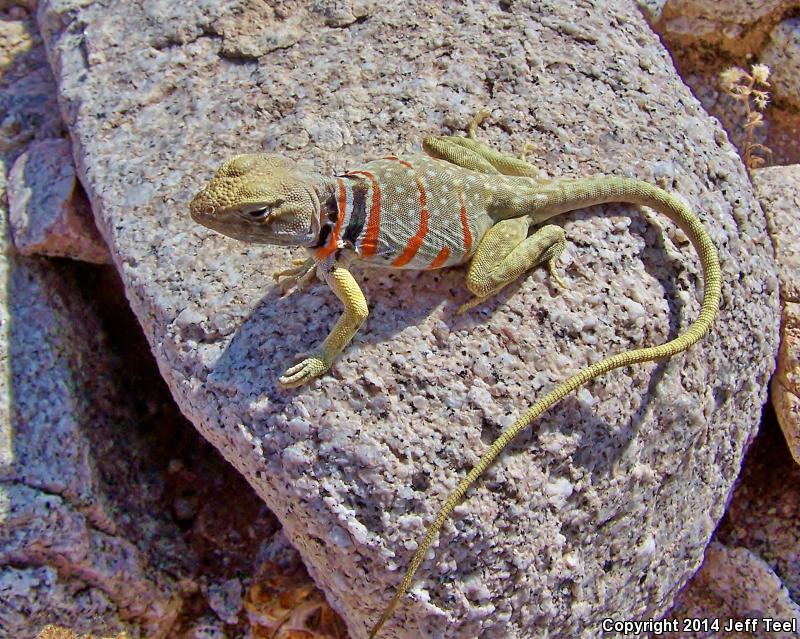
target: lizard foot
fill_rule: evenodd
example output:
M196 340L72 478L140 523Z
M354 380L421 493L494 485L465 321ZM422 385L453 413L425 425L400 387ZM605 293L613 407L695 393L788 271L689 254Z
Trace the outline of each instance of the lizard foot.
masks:
M315 378L320 376L329 369L330 365L319 353L309 355L302 361L286 370L283 376L280 377L278 381L281 387L286 388L293 388L301 385Z
M526 158L532 148L535 148L535 144L530 141L526 141L520 154L519 159L526 162Z
M292 260L294 267L273 273L272 277L281 289L283 297L288 296L296 290L304 290L311 281L316 273L316 263L312 258L298 259ZM280 278L284 278L282 282Z
M481 304L492 296L481 297L475 296L470 300L460 306L456 312L457 315L462 315L467 311Z
M467 130L468 138L472 139L476 139L476 130L479 125L487 118L492 114L488 109L481 109L476 115L473 119L469 125Z

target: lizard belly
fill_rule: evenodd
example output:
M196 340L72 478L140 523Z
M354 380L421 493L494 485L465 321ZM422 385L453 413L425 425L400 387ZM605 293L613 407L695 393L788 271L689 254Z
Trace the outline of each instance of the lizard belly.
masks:
M463 263L471 258L480 239L493 223L487 212L488 194L482 196L482 175L456 167L444 161L416 155L408 160L390 156L367 164L363 169L349 172L346 176L360 178L361 188L368 191L354 198L350 219L357 221L351 232L351 244L360 260L379 266L410 269L436 269ZM363 206L355 200L364 200Z

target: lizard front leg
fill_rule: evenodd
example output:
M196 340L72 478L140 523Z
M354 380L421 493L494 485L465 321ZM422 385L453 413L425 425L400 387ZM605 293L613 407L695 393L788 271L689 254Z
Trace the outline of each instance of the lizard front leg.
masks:
M273 279L281 289L283 295L286 296L296 288L301 291L305 289L315 276L317 266L315 261L311 257L304 259L298 259L292 260L293 267L272 273ZM282 282L280 278L284 278Z
M358 284L345 266L332 257L316 265L329 287L344 305L344 311L330 333L320 346L297 364L289 368L279 380L280 385L285 388L297 387L321 375L328 370L337 356L350 341L368 316L368 309L366 300Z

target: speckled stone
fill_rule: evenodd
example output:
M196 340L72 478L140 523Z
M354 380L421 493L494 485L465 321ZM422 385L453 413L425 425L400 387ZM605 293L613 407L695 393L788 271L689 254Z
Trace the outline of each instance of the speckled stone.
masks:
M96 619L109 633L123 629L135 637L139 629L133 624L120 623L118 607L99 587L88 587L81 579L63 579L54 566L18 567L9 564L0 567L0 598L3 602L3 609L0 613L0 624L6 636L22 639L39 639L39 633L45 620L60 620L66 624L87 628L87 620ZM42 633L42 639L76 639L73 634L46 635Z
M776 25L770 33L768 42L761 53L760 61L770 67L772 71L770 78L771 92L776 100L785 102L795 109L800 108L800 18L790 18Z
M482 105L494 110L482 137L509 153L534 140L533 162L551 177L609 174L641 177L678 191L698 211L720 248L724 280L722 310L712 335L688 353L662 363L613 372L550 411L508 451L447 523L415 586L385 632L384 637L591 637L610 610L625 619L661 615L699 564L759 418L778 340L777 278L765 222L735 151L675 75L669 58L633 3L601 2L590 9L562 2L449 5L431 2L376 3L364 17L344 27L327 25L326 8L343 3L294 4L282 21L302 20L297 42L255 58L233 58L218 20L250 6L236 0L197 3L179 15L166 0L108 5L72 0L48 0L39 14L84 184L133 306L177 400L196 425L250 481L273 510L355 639L362 639L397 585L420 537L446 495L503 426L570 372L609 353L666 340L687 326L699 310L699 265L683 235L661 218L624 206L601 207L560 217L571 243L561 261L570 289L558 292L540 270L464 318L453 312L467 297L461 268L439 273L357 272L372 309L366 325L327 376L298 391L280 391L275 380L295 356L323 338L341 309L331 293L321 288L282 300L269 275L294 254L287 249L239 244L191 224L187 204L221 160L237 152L277 150L324 171L341 170L386 153L418 150L421 135L461 128Z
M662 3L655 0L644 2L659 31L664 33L671 41L696 50L699 56L702 49L714 48L734 59L760 50L769 36L770 30L797 6L796 0L723 0L712 3L701 0L667 0Z
M775 247L781 291L782 314L781 331L781 341L776 371L771 384L771 399L778 419L794 459L800 464L800 165L770 167L753 172L752 177L757 196L766 215Z
M5 284L0 291L0 366L2 370L0 413L0 597L7 605L0 607L0 626L14 637L32 637L46 623L64 623L79 632L126 629L132 636L162 636L178 612L167 583L153 571L145 554L119 530L117 517L106 503L107 490L100 478L94 458L96 448L85 429L102 434L110 421L124 425L124 414L104 410L118 400L109 370L103 364L104 349L98 320L88 312L81 312L64 297L69 293L53 267L42 261L15 257L9 248L8 229L1 223L5 251L0 261L0 276Z
M733 639L757 638L770 639L790 639L798 635L792 632L769 631L763 618L784 622L794 621L800 628L800 606L792 600L788 591L768 564L747 548L731 548L715 541L709 545L702 568L694 578L691 588L681 595L684 604L675 611L673 618L678 622L680 631L667 633L665 639L718 636ZM758 625L741 631L723 631L730 620L741 620L746 619L756 620ZM698 632L691 631L692 625L686 626L686 620L706 620L709 627ZM716 632L709 633L710 626L715 620L719 625Z
M97 230L87 200L78 186L74 170L70 143L63 139L52 139L33 142L15 162L8 177L9 222L15 247L24 255L42 255L71 258L92 263L110 263L110 257L107 248Z
M22 639L34 638L45 623L62 623L81 633L125 630L130 637L162 635L177 615L177 602L159 576L151 574L147 555L119 529L125 518L111 507L113 491L102 480L95 457L98 441L105 454L111 450L106 438L108 425L129 426L107 359L108 354L97 315L77 303L77 290L64 273L43 259L20 258L12 246L8 226L6 180L10 164L29 141L58 134L64 129L56 108L56 90L32 21L21 7L11 7L0 24L0 202L0 386L0 635ZM113 478L120 482L127 460L121 460ZM140 523L158 531L146 514ZM124 513L129 517L142 514L132 511ZM136 488L144 493L144 481Z
M230 579L220 583L210 584L208 588L208 596L209 606L217 615L223 621L230 624L237 622L239 613L242 608L242 585L239 579Z

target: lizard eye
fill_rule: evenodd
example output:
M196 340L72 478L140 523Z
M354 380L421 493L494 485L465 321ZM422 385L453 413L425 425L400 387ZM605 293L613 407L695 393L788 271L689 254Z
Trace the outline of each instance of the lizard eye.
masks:
M269 213L272 207L265 207L257 209L243 212L244 217L250 220L261 220L265 218Z

